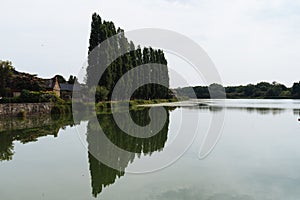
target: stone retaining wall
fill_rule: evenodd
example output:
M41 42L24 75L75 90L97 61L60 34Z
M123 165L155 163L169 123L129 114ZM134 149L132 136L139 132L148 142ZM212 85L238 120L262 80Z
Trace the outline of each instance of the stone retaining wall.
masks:
M20 112L25 111L27 115L33 115L46 114L50 114L52 109L53 105L52 103L13 103L9 104L0 104L0 117L13 116L17 116Z

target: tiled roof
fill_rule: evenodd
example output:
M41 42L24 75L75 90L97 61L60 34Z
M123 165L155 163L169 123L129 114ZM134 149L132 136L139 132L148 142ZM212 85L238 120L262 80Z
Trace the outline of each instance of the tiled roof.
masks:
M60 86L60 90L63 91L79 91L81 90L81 86L77 84L73 85L74 84L63 83L59 84Z

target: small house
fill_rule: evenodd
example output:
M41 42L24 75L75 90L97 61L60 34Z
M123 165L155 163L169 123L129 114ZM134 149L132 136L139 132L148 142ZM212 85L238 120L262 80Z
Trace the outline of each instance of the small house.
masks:
M61 98L66 99L71 99L73 95L73 93L78 93L82 89L80 85L78 84L76 84L63 83L59 84L60 86Z
M54 92L59 98L61 95L61 90L59 82L58 84L58 80L56 77L55 80L51 79L47 79L45 80L46 82L46 90L49 91Z

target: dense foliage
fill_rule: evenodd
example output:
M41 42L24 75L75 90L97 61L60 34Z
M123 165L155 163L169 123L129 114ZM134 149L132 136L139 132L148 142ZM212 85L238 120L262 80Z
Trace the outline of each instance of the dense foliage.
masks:
M294 83L292 87L289 88L282 84L275 82L271 83L265 82L261 82L255 85L253 84L249 84L245 86L231 86L225 87L226 94L227 98L237 99L242 98L254 98L252 99L258 98L265 99L284 98L292 98L296 99L300 98L300 82ZM213 84L208 87L206 86L201 86L181 88L176 89L177 93L181 96L185 96L193 98L195 94L197 98L210 98L209 87L215 87L215 88L210 88L212 92L212 90L216 90L216 85L219 84ZM219 87L223 87L220 84ZM194 90L194 95L193 93Z
M168 87L166 87L156 84L147 84L137 89L131 97L133 99L164 99L169 97L169 78L167 66L167 61L162 50L156 50L150 47L142 49L139 45L137 49L131 40L130 43L125 36L124 32L121 28L116 29L113 22L102 21L100 16L95 13L92 17L90 40L89 41L89 56L86 81L90 88L94 87L99 73L104 70L107 65L106 60L109 60L112 55L117 55L121 52L128 52L125 54L115 59L104 72L98 83L100 87L97 91L98 100L102 100L104 99L109 100L112 92L116 84L125 73L138 66L151 63L161 64L162 65L144 70L126 79L121 79L124 90L125 93L130 91L133 86L139 81L151 80L153 82L159 82ZM105 46L105 50L97 52L93 51L98 45L107 39L117 34L116 40L112 41ZM102 96L107 92L107 96Z
M3 97L8 97L12 96L12 92L15 91L20 91L24 89L32 91L38 91L43 90L44 86L44 84L43 79L39 78L35 75L19 72L15 70L15 69L9 61L0 61L0 96Z
M21 95L17 97L3 97L0 99L0 103L34 103L51 102L61 104L65 102L61 99L53 92L36 91L22 90Z
M53 88L52 87L57 79L59 84L73 84L76 82L78 82L76 76L71 75L67 82L64 77L60 75L56 75L50 79L44 79L40 78L35 75L27 73L20 72L16 70L9 61L0 61L0 103L26 103L49 102L55 102L62 101L52 92ZM64 90L60 93L64 94Z

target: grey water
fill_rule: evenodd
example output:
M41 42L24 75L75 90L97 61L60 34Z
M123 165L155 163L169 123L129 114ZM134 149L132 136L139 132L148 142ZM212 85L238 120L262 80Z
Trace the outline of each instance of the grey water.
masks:
M80 200L85 199L128 200L182 200L253 200L278 199L296 200L300 199L300 121L300 100L224 100L192 100L190 101L164 105L167 110L166 118L164 125L158 133L150 138L136 138L124 133L115 122L111 114L98 114L96 123L88 118L74 124L71 116L66 116L55 118L49 116L24 119L0 119L0 200L47 199ZM103 146L102 141L95 139L95 127L98 123L106 136L112 143L120 148L133 153L130 157L116 157L120 164L118 169L114 169L101 162L89 149L99 149ZM168 166L163 165L154 172L136 174L131 172L147 163L156 162L158 167L160 163L159 157L166 153L167 149L173 145L179 135L194 136L191 146L187 146L185 151ZM199 160L199 152L209 130L216 125L212 120L215 115L222 115L222 128L216 144L205 158ZM149 107L129 111L132 118L139 126L144 126L151 122L149 118ZM152 122L157 124L160 120L160 115L155 115ZM98 153L111 155L112 150L106 149Z

